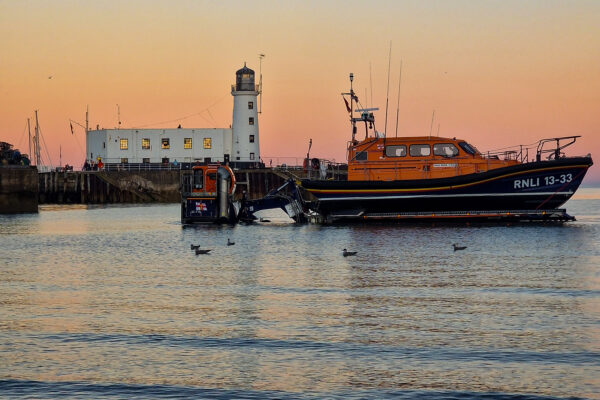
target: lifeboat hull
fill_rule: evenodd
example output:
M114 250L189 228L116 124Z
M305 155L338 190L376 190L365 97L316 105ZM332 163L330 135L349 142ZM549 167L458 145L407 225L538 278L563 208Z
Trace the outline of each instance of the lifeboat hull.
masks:
M499 210L527 210L556 209L566 202L576 191L592 163L591 157L573 157L547 161L526 163L492 170L487 172L437 179L382 181L332 181L302 180L302 187L318 199L312 205L313 210L325 217L331 214L382 213Z

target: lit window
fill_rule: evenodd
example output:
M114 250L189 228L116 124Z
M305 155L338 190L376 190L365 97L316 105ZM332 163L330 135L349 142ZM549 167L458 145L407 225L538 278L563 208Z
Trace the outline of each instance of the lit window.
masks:
M123 150L127 150L128 148L128 139L120 139L120 149Z
M255 135L249 135L249 141L250 143L254 143L255 139Z
M249 117L249 125L254 125L254 119L253 117Z
M248 109L253 109L253 102L251 101L249 102L248 103Z
M170 149L170 139L168 138L164 138L162 139L161 140L161 148L164 149Z
M149 150L150 148L150 139L148 138L143 138L142 141L142 149L145 150Z
M250 153L250 160L254 160L255 158L255 153Z
M430 146L426 144L413 144L415 145L410 145L409 150L410 156L416 157L425 156L429 156L431 151Z
M212 145L212 141L211 138L204 138L203 141L203 145L204 149L211 149Z
M192 138L184 138L184 149L192 149Z

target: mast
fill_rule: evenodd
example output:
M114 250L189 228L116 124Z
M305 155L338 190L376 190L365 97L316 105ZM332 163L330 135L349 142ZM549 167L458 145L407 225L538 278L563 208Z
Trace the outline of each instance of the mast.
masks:
M87 105L86 108L86 122L85 126L86 138L87 141L87 133L89 129L89 105Z
M349 76L350 82L350 96L351 100L350 105L350 114L352 125L352 142L354 143L355 139L356 129L356 123L353 117L353 111L354 107L353 103L354 101L353 80L353 73L351 72Z
M40 154L39 133L40 135L38 116L38 110L35 110L35 120L36 124L35 127L34 148L36 164L36 166L40 166L41 160Z
M27 121L28 133L28 137L29 155L30 161L32 157L32 156L31 149L32 151L31 147L32 143L31 142L31 135L30 124L30 120L28 117Z
M262 60L265 56L265 54L259 54L259 73L260 77L259 86L259 90L260 100L258 114L261 114L262 112Z

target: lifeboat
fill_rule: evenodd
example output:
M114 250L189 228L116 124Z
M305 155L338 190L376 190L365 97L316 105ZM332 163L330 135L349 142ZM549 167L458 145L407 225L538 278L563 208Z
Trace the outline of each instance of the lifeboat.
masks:
M374 130L373 109L353 109L358 100L352 91L352 73L350 92L341 94L350 97L350 104L346 101L352 127L352 139L347 143L348 174L346 180L327 180L303 179L301 187L316 198L309 207L327 221L346 218L447 218L503 217L545 219L554 216L561 220L571 219L563 210L557 210L576 192L592 162L591 156L565 156L564 149L574 143L580 136L572 136L542 139L533 147L521 146L495 153L482 153L464 139L432 136L388 138ZM357 125L364 123L365 135L363 140L357 139Z
M236 185L235 176L230 166L215 164L205 164L203 165L196 165L181 173L181 220L182 224L201 223L231 223L236 221L236 213L233 204L233 196Z

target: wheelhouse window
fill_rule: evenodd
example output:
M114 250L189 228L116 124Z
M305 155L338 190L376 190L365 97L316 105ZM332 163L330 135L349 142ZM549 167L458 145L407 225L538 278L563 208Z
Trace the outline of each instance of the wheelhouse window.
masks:
M203 187L203 170L201 169L195 169L194 172L194 176L193 181L194 189L202 189Z
M145 150L149 150L150 148L150 139L148 138L142 138L142 149Z
M127 150L128 148L128 139L120 139L120 149L123 150Z
M211 138L204 138L203 141L203 148L206 149L211 149L212 145L212 141Z
M254 125L254 117L249 117L249 125Z
M358 161L366 161L367 159L367 152L365 151L360 151L355 154L355 160Z
M386 146L385 149L385 153L386 157L405 157L407 153L406 145L394 145L390 146Z
M470 155L475 155L477 152L471 145L465 142L459 142L458 144L464 151Z
M248 104L248 109L252 109L254 108L253 106L253 102L251 101L249 101Z
M162 138L161 141L161 148L164 149L170 149L170 139L168 138Z
M437 143L433 145L433 151L434 155L438 156L449 157L454 157L458 155L459 154L459 150L458 149L454 144L450 143Z
M410 156L415 157L419 157L428 156L431 154L431 150L429 145L425 144L412 144L414 145L410 145L409 150Z
M184 149L192 149L192 138L184 138Z
M254 143L255 139L255 135L249 135L249 141L250 143Z

